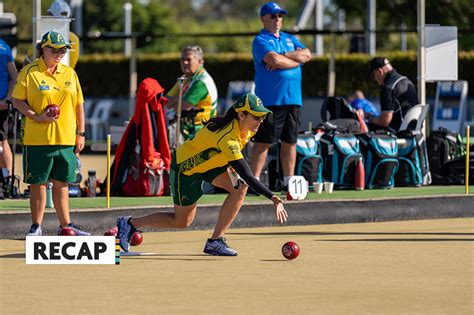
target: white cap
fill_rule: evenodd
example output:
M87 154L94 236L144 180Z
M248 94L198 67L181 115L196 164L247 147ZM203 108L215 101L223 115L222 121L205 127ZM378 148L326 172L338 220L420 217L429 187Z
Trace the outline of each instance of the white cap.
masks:
M47 10L52 16L59 17L69 17L71 14L71 10L68 4L61 0L55 0L51 5L51 7Z

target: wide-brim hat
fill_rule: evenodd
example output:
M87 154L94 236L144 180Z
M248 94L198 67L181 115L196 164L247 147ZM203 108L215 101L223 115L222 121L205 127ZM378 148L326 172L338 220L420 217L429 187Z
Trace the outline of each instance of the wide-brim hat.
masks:
M260 117L272 113L271 111L264 107L262 101L256 95L251 93L248 93L241 96L233 105L236 112L242 112L244 111L252 114L252 115Z
M40 45L42 48L47 46L55 48L60 48L67 47L69 50L71 47L70 43L67 43L64 38L60 33L51 30L44 34L40 43Z

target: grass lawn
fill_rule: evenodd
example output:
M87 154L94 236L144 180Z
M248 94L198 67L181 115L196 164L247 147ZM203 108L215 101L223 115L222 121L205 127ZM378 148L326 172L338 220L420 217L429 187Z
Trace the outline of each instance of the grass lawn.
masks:
M318 194L310 192L305 200L355 199L372 198L389 198L419 196L434 196L456 194L465 194L465 186L428 186L426 187L419 187L397 188L386 190L366 190L362 191L348 190L336 190L331 194L326 193ZM173 204L172 197L166 196L164 197L111 197L111 207L144 206L150 206L165 205L169 206ZM70 198L70 205L71 209L105 208L106 202L105 197L98 197L96 198ZM29 199L20 199L16 200L0 200L0 211L20 211L29 210ZM215 194L213 195L205 195L199 200L199 204L222 203L226 195L224 194ZM259 202L267 200L263 197L253 196L247 196L246 202ZM470 194L474 194L474 186L469 187Z

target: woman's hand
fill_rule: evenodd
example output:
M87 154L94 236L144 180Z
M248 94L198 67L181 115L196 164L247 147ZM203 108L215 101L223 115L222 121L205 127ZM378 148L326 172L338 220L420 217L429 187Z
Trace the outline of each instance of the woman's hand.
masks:
M77 154L83 150L85 146L85 137L80 135L76 135L75 153Z
M275 212L277 220L281 223L283 223L287 221L288 215L283 205L283 203L281 199L278 196L274 195L273 195L271 199L274 204L275 208Z
M52 116L54 117L48 116L49 115L45 112L44 111L41 115L36 114L32 117L34 121L41 123L52 123L57 121L59 116Z

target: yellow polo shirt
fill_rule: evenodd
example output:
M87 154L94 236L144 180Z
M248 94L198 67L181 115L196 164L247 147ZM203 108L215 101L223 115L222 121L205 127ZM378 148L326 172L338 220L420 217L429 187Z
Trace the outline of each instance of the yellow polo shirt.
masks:
M217 132L212 132L205 127L199 130L196 135L192 140L185 141L182 145L177 148L176 153L176 161L181 171L186 175L191 175L197 173L204 173L210 170L227 165L229 161L237 160L243 158L242 151L254 133L249 131L243 135L241 134L238 122L235 118L230 124L223 129Z
M82 91L76 72L70 67L60 63L58 64L56 72L52 76L47 70L43 58L37 60L21 69L15 84L12 96L17 99L25 100L33 111L37 114L43 113L47 105L52 104L57 104L60 108L60 114L58 120L53 123L38 123L29 118L26 118L23 145L75 145L77 121L76 118L76 106L84 103Z

